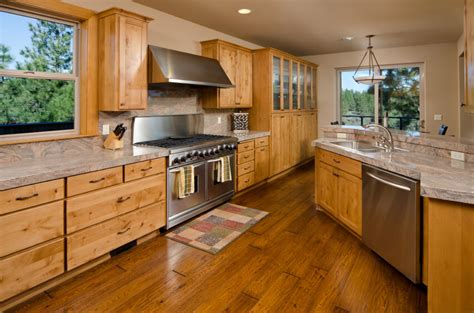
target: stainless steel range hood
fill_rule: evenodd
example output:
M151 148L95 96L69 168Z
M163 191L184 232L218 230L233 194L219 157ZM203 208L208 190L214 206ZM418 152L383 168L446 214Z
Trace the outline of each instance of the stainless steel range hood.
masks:
M155 46L149 46L148 63L148 82L150 87L173 84L214 87L223 88L228 88L235 87L230 80L217 60L205 57Z

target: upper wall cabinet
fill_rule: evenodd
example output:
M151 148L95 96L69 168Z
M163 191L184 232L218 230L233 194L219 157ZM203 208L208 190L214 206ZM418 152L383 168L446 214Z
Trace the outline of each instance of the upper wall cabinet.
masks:
M466 99L465 97L466 106L463 108L468 112L474 113L474 0L465 0L465 25L464 29L465 37L465 50L464 57L465 55L466 75Z
M98 53L99 58L98 89L98 95L99 107L101 111L121 111L146 109L147 105L147 30L150 19L136 14L119 9L113 8L99 14Z
M217 59L233 84L236 88L228 88L206 89L203 93L203 100L202 104L204 108L248 108L252 107L252 54L251 50L220 40L209 41L201 42L202 51L202 55L211 58Z

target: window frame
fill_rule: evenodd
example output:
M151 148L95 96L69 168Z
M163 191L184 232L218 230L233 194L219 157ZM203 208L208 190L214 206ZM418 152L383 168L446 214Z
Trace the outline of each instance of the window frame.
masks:
M6 12L12 14L68 25L74 27L73 38L73 56L72 73L37 72L35 71L8 70L0 69L0 76L9 77L33 79L61 80L74 82L74 128L66 130L56 130L37 132L23 133L4 135L0 135L0 141L28 139L44 138L47 139L53 137L70 135L75 136L80 135L80 127L81 119L80 114L81 110L80 91L80 71L79 67L80 61L80 41L81 35L80 23L54 17L39 13L26 12L22 10L3 7L0 6L0 12Z
M420 102L420 122L424 122L426 119L425 94L425 62L412 62L414 63L409 63L389 64L381 65L381 70L387 69L391 69L409 67L418 67L420 70L419 92ZM341 72L346 72L355 71L358 67L342 67L340 68L336 68L336 99L337 103L336 108L336 113L337 119L342 125L341 104L341 90L342 92ZM377 90L374 90L374 116L378 116L379 114L380 99L379 98L379 84L374 84L377 86ZM359 68L368 70L368 66L362 66ZM375 122L378 126L379 122L378 119L374 118ZM424 131L423 130L420 124L420 131ZM356 126L354 125L347 125L350 126Z

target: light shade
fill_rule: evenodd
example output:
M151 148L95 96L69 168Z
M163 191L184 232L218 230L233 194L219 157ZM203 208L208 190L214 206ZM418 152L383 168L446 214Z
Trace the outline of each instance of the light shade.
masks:
M380 75L366 75L362 76L354 76L354 80L358 83L368 85L372 85L380 83L386 78L386 76Z

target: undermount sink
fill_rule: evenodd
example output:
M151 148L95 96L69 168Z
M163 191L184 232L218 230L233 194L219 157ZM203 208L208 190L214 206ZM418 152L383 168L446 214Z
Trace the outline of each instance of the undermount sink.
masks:
M362 152L376 152L381 151L384 149L378 147L367 141L336 141L330 143L336 145L343 147L355 150Z

